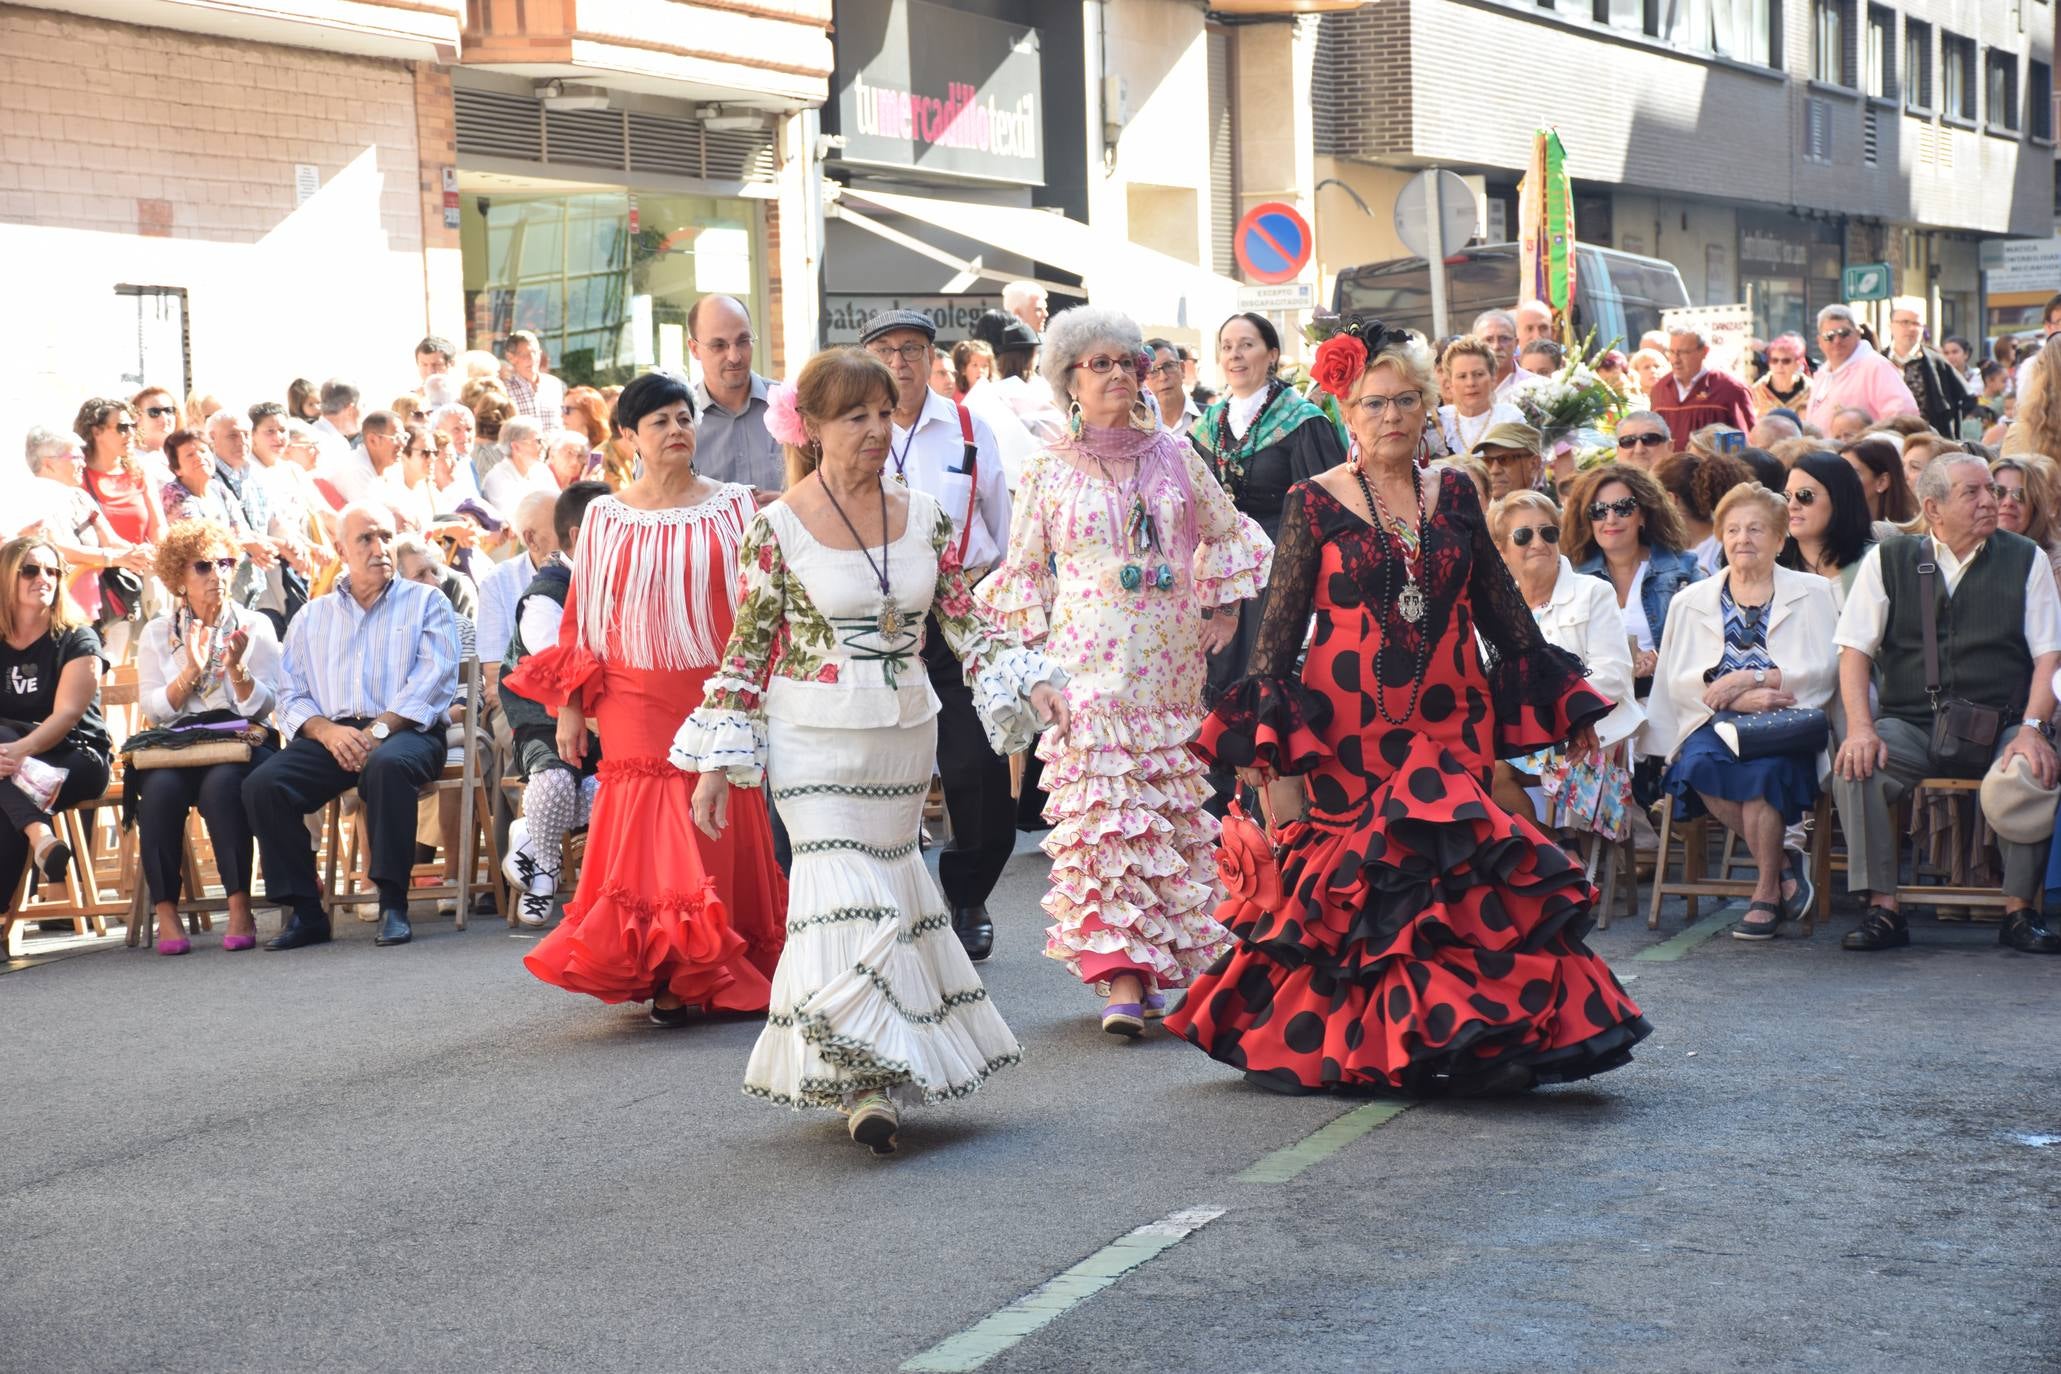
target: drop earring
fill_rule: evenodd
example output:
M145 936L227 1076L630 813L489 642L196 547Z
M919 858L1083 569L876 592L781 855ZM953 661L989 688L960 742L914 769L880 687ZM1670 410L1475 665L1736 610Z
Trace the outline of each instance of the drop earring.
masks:
M1072 438L1077 441L1083 437L1084 429L1084 421L1082 409L1077 399L1070 406L1067 423L1069 432Z

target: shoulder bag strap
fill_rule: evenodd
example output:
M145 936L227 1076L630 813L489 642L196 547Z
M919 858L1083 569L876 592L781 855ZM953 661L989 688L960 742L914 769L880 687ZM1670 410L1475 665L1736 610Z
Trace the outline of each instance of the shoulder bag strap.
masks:
M958 560L963 567L978 495L977 451L970 412L963 402L955 402L963 443L962 467L969 479L969 493L958 546Z
M1921 602L1920 615L1927 694L1932 706L1937 710L1941 681L1940 663L1937 636L1937 608L1936 604L1937 566L1928 550L1920 554L1916 569Z

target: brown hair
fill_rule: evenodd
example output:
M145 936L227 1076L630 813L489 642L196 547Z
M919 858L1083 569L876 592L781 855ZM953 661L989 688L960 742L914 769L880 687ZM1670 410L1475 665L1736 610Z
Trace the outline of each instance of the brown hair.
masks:
M19 570L33 550L44 549L60 571L51 612L51 633L53 637L66 630L86 626L89 622L84 612L71 597L67 585L71 570L65 563L62 555L49 540L39 535L24 535L0 544L0 587L6 594L0 596L0 636L14 636L15 597L13 591L19 581Z
M164 459L167 466L172 472L175 480L178 476L178 466L184 450L191 446L202 442L201 436L195 431L188 429L179 429L173 431L166 436L163 447Z
M2057 510L2057 495L2061 495L2061 476L2052 459L2043 454L2029 453L2003 457L1988 464L1993 475L2006 470L2018 470L2024 477L2028 521L2023 536L2039 544L2043 550L2051 550L2057 542L2057 525L2061 525L2061 510Z
M562 424L564 428L583 433L591 449L601 449L609 438L612 427L609 420L611 409L600 391L591 386L577 386L565 392L564 405L569 414L563 417Z
M815 355L804 365L794 384L797 408L803 418L820 424L874 398L893 406L899 397L892 372L867 352L854 348L833 348ZM791 488L815 470L820 460L820 445L812 441L806 448L786 445L787 486Z
M1625 486L1641 509L1642 525L1638 538L1646 545L1671 552L1681 552L1686 545L1686 531L1661 485L1643 470L1610 462L1581 474L1570 491L1562 518L1562 552L1573 563L1579 564L1598 550L1588 509L1603 486L1614 482Z
M84 446L89 460L95 452L94 434L104 426L122 418L135 422L135 412L129 402L119 398L93 397L84 402L75 416L74 430ZM144 472L133 452L133 445L125 445L117 463L131 478L140 478Z
M478 437L485 442L497 442L501 425L516 413L512 397L497 378L476 378L461 387L459 402L474 415Z
M1755 481L1752 469L1743 461L1726 454L1681 452L1664 459L1652 474L1675 501L1682 514L1700 524L1713 522L1718 504L1725 494L1738 485Z
M292 418L312 423L310 416L312 410L319 418L319 389L313 381L305 377L294 377L287 388L287 411Z
M2037 354L2018 398L2016 423L2028 437L2030 450L2042 453L2061 453L2061 332L2049 337Z
M1905 475L1899 451L1892 443L1882 439L1861 438L1848 442L1837 450L1842 457L1853 456L1874 475L1889 478L1889 488L1883 493L1881 513L1878 518L1901 525L1914 519L1919 513L1919 508Z
M1823 450L1826 446L1821 438L1815 438L1805 435L1797 435L1777 441L1766 450L1787 468L1793 468L1802 456Z
M1874 431L1891 432L1907 438L1933 433L1931 426L1923 417L1913 413L1906 412L1887 416L1873 423L1871 427Z
M194 561L218 548L236 554L238 547L231 533L220 524L212 521L195 519L178 521L170 526L158 544L153 568L158 580L177 597L184 587L187 571Z
M972 383L967 372L967 366L976 356L985 360L987 377L994 377L996 361L993 349L985 342L978 340L966 340L954 345L951 354L952 367L955 385L962 394L971 388Z
M1448 342L1438 355L1438 368L1442 373L1448 371L1455 358L1462 356L1475 356L1484 360L1491 374L1495 373L1497 366L1496 355L1490 346L1477 336L1470 334L1457 337Z

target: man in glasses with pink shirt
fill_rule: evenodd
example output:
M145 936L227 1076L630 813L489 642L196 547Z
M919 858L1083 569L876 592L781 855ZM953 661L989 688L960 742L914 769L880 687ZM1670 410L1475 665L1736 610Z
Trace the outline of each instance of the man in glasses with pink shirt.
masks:
M1906 384L1901 370L1861 338L1853 312L1842 304L1824 306L1817 316L1818 339L1826 364L1813 376L1804 419L1824 432L1831 433L1833 419L1842 409L1864 410L1875 422L1902 413L1919 414L1919 405Z

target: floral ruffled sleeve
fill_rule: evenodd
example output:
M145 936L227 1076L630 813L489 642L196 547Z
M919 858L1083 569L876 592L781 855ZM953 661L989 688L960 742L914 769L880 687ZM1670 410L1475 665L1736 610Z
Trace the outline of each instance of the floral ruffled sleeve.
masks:
M952 518L939 509L931 543L937 555L937 574L931 609L951 648L964 665L967 679L990 742L997 754L1008 755L1028 747L1041 727L1028 696L1040 682L1059 689L1068 680L1065 672L1036 650L1024 647L1021 636L1000 623L977 599L960 562ZM1012 537L1010 561L1014 562L1017 541Z
M1041 489L1053 458L1042 450L1026 465L1013 498L1009 546L1002 563L980 585L975 596L993 623L1026 644L1042 643L1049 630L1049 615L1056 589L1051 550L1043 521L1046 498Z
M1274 546L1256 521L1239 511L1219 481L1210 473L1192 446L1184 446L1181 459L1186 465L1187 484L1196 507L1198 546L1194 555L1192 573L1198 599L1205 606L1222 606L1257 597L1267 584L1273 560Z
M679 728L669 755L674 766L696 773L723 771L733 785L755 787L762 784L767 753L765 691L774 665L789 638L786 589L788 573L778 540L763 510L748 525L738 554L739 590L731 634L714 673L706 680L704 701Z

